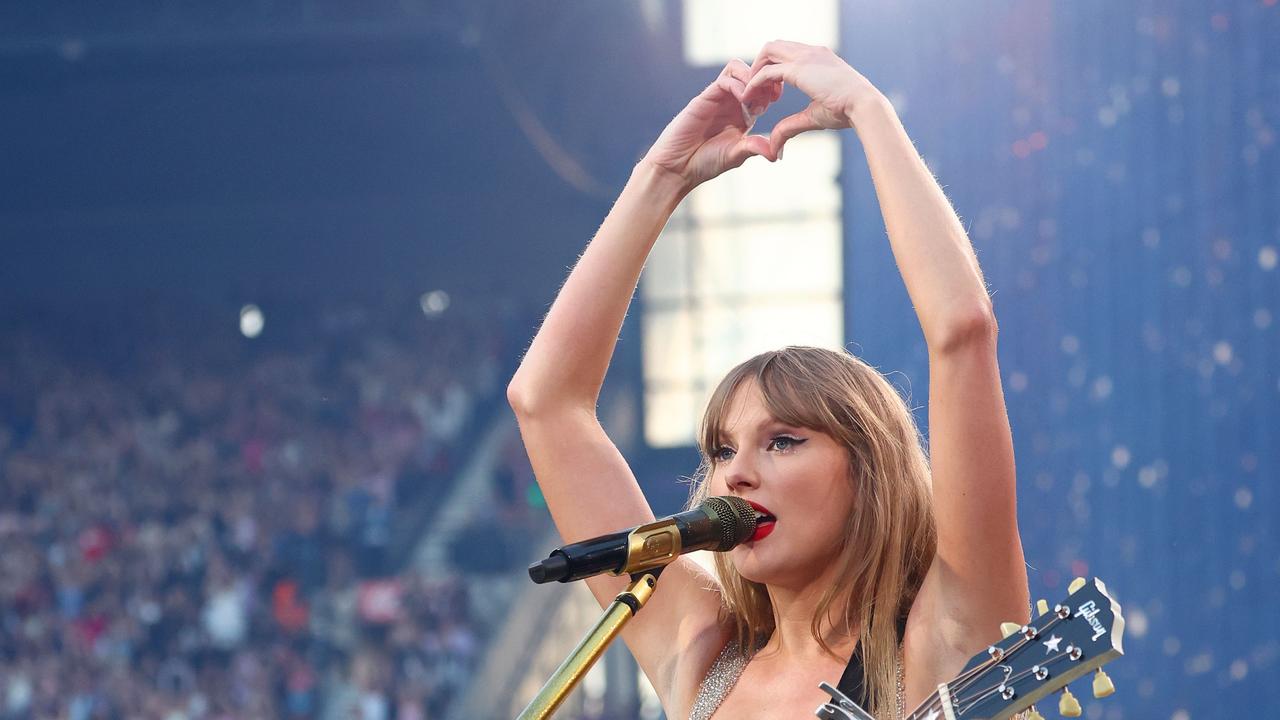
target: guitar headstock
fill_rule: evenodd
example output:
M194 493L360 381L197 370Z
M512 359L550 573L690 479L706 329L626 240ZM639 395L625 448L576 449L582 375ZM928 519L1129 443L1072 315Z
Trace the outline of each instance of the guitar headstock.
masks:
M911 718L961 720L1004 720L1122 654L1124 621L1120 606L1108 594L1102 580L1073 581L1069 596L1051 608L1041 601L1038 616L1025 626L1017 627L1002 640L972 658L957 678L939 687L936 713L911 714ZM1079 717L1079 705L1067 690L1060 707L1067 717ZM1099 673L1094 682L1095 696L1104 697L1114 690L1105 674Z
M1120 606L1108 594L1102 580L1077 578L1069 587L1070 595L1051 609L1042 599L1037 605L1038 616L1026 625L1008 624L1005 638L972 658L956 678L939 686L937 691L907 716L907 720L1004 720L1028 708L1054 691L1065 690L1058 709L1064 717L1079 717L1082 713L1080 705L1065 687L1074 680L1096 669L1093 687L1095 697L1107 697L1115 689L1099 667L1122 654L1124 622ZM833 698L814 712L822 720L865 720L871 717L837 689L824 682L819 686ZM1044 720L1038 712L1032 712L1027 720Z

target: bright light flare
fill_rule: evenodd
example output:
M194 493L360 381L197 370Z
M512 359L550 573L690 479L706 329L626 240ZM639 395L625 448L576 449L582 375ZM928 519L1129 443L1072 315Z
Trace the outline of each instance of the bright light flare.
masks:
M447 310L450 304L450 298L446 291L440 290L435 290L424 293L420 297L419 303L423 313L428 317L435 317L440 315Z
M264 327L265 321L264 315L259 307L253 304L245 304L240 311L240 331L247 338L253 339L258 337L261 333Z

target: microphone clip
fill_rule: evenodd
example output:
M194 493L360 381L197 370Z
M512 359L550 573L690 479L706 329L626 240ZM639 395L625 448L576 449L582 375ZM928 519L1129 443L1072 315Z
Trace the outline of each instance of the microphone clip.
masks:
M682 551L682 538L678 527L669 520L662 520L635 528L628 534L626 562L623 567L610 573L614 575L632 575L656 568L661 568L672 562Z

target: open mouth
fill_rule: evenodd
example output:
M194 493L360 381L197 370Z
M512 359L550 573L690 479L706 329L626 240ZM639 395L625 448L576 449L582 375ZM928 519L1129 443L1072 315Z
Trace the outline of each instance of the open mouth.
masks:
M749 541L752 542L758 541L763 539L773 532L776 524L776 517L766 508L758 503L748 500L748 504L756 511L757 519L756 529Z

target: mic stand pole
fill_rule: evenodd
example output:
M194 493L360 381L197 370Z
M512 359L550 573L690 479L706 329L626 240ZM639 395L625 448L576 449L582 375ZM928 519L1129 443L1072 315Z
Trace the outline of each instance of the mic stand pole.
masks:
M661 567L651 571L633 574L631 584L607 607L595 626L561 664L516 720L542 720L549 718L595 663L626 624L652 596Z

